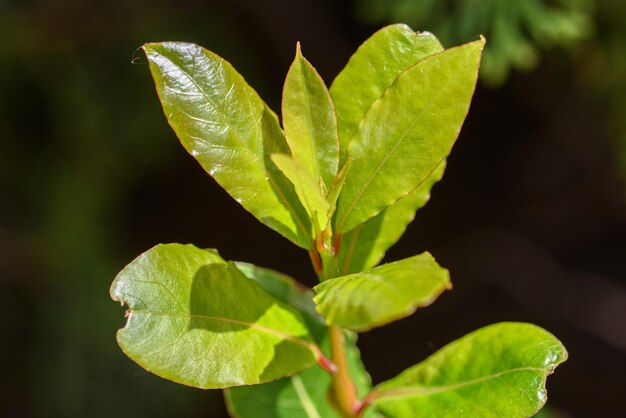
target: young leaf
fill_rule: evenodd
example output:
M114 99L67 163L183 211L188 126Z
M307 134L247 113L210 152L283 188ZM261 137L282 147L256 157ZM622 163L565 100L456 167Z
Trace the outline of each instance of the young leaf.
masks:
M293 184L296 192L300 200L308 212L314 224L316 232L324 230L329 221L330 211L331 208L320 188L318 183L305 169L289 156L284 154L273 154L271 157L274 163Z
M348 159L344 164L334 181L330 188L326 197L327 200L331 206L330 216L332 217L336 208L336 204L339 196L343 187L347 174L351 168L352 160Z
M319 367L312 367L296 375L261 385L237 387L226 390L225 395L230 416L238 418L280 418L302 417L313 418L340 418L327 401L331 380L330 375ZM327 329L321 317L315 312L311 290L297 288L297 282L289 277L277 272L243 263L237 263L237 267L248 277L258 282L270 294L283 302L291 304L298 309L307 322L312 335L324 353L330 355ZM346 332L344 340L348 366L357 388L358 395L363 397L371 390L371 381L360 359L359 351L356 345L356 335ZM371 418L379 416L373 408L365 412L364 418Z
M332 83L330 90L331 95L336 107L342 156L344 154L359 122L370 107L391 85L398 75L412 65L430 55L443 51L443 48L435 36L427 32L417 33L404 24L394 24L381 29L364 42L350 59L348 63Z
M204 169L236 200L263 223L285 236L297 245L307 249L311 247L311 225L290 183L269 160L272 153L289 153L288 147L276 116L228 62L211 52L193 44L167 42L146 44L144 48L163 108L169 123L188 152L195 157Z
M347 152L347 157L354 160L339 198L336 216L336 232L347 232L381 212L385 208L410 192L424 182L447 156L457 137L468 110L475 86L481 53L485 42L481 40L426 57L399 75L383 96L372 105L359 124Z
M173 381L200 388L217 388L266 382L301 371L315 363L318 352L299 313L268 294L256 283L248 279L231 263L226 263L214 252L199 249L191 245L168 244L157 246L141 255L121 271L111 286L111 298L129 306L127 325L117 333L118 344L128 356L147 370Z
M314 288L317 293L314 299L318 310L329 324L357 331L365 331L391 322L409 315L417 308L427 306L431 303L445 290L451 288L448 271L438 265L429 252L423 254L387 264L362 272L324 281Z
M304 168L311 178L315 179L318 185L321 178L326 190L330 188L337 173L339 160L339 143L335 110L329 92L320 76L311 64L303 57L298 42L295 59L288 72L284 85L282 107L284 129L294 160Z
M338 256L341 275L359 272L376 266L382 259L387 250L400 239L409 224L413 221L416 211L425 205L430 198L430 191L434 184L442 178L446 164L444 160L437 169L417 188L404 197L388 207L379 214L343 235Z
M520 323L499 323L480 329L448 345L421 363L408 369L396 377L377 386L370 398L374 407L390 418L409 418L417 416L424 418L482 417L487 418L523 418L533 416L543 405L547 399L545 386L546 378L561 363L567 359L567 353L564 347L553 335L535 325Z

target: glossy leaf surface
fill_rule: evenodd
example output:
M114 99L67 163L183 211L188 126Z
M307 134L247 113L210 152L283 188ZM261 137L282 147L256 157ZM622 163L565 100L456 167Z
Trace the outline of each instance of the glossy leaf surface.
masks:
M468 110L475 86L484 39L475 42L449 49L421 60L398 76L391 87L369 109L359 124L347 152L347 157L354 160L339 198L336 216L336 231L347 232L376 215L393 203L421 185L448 155L457 137Z
M270 295L258 284L244 276L233 264L224 262L215 252L199 249L191 245L167 244L157 246L141 255L120 272L111 286L111 297L129 306L127 325L117 333L118 344L126 354L144 368L162 377L184 384L201 388L219 388L270 381L303 370L316 361L315 348L301 315L295 310Z
M147 44L143 47L147 57L164 112L169 123L188 152L195 157L205 170L236 200L262 222L280 233L302 248L310 248L311 225L290 183L270 161L270 155L274 153L290 153L276 116L228 62L208 50L192 44L167 42Z
M231 416L239 418L288 418L295 417L318 418L340 418L327 401L327 396L331 382L331 376L319 367L312 367L296 375L261 385L247 386L232 388L225 392L228 408ZM312 299L313 293L309 290L299 288L296 281L284 275L271 270L257 267L243 263L237 263L238 268L250 278L259 282L266 291L283 302L292 304L302 313L316 342L328 357L330 351L326 327L321 317L316 313ZM346 333L345 344L348 367L357 387L358 396L365 396L371 388L371 381L361 362L354 334ZM379 416L371 409L364 414L365 418Z
M319 183L305 169L289 156L284 154L275 154L271 156L272 160L289 180L291 181L295 188L296 193L309 214L314 223L316 231L324 230L328 222L331 206L327 201L320 188Z
M311 64L303 57L298 43L296 55L287 75L284 86L282 104L283 124L288 143L292 152L293 159L306 170L309 175L319 184L320 178L327 191L333 182L338 170L339 158L339 143L335 110L329 92L320 76Z
M535 325L520 323L500 323L480 329L448 345L421 363L408 369L396 377L376 387L372 404L386 416L393 418L409 418L413 417L434 418L476 417L489 418L529 418L542 407L547 398L545 386L546 377L561 363L567 359L567 353L564 347L553 335Z
M402 24L396 24L384 28L378 31L363 43L351 58L346 66L338 75L331 85L330 92L336 107L342 154L345 152L359 122L370 107L391 85L398 75L409 67L427 56L443 51L443 48L435 36L429 33L416 33L407 26Z
M435 183L442 178L446 165L445 160L420 186L384 210L379 214L348 232L342 237L340 250L338 256L341 275L359 272L376 266L382 259L387 250L400 239L407 227L414 219L416 211L425 205L430 198L430 191Z
M445 290L451 287L448 271L438 265L429 252L423 254L380 266L363 272L326 280L313 288L317 293L314 299L318 310L329 324L357 331L363 331L386 324L409 315L417 308L429 305Z

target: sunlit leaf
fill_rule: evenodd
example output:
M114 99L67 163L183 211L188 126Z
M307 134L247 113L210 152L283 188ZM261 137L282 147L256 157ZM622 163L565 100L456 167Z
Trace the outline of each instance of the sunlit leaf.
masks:
M163 108L169 123L188 152L195 157L205 170L236 200L262 222L280 233L302 248L310 248L311 225L290 183L270 161L270 155L274 153L290 153L276 116L228 62L211 52L193 44L168 42L145 44L144 48Z
M329 324L357 331L363 331L386 324L409 315L417 308L429 305L445 290L451 288L448 270L440 267L429 253L423 254L387 264L362 272L327 280L314 287L317 294L314 299L318 310Z
M331 382L331 376L319 367L312 367L296 375L262 385L246 386L228 389L225 394L230 415L239 418L290 418L294 417L317 418L340 418L327 401ZM305 319L314 338L324 353L330 357L330 350L327 331L323 320L315 311L311 291L297 287L297 282L289 277L271 270L257 267L247 264L237 263L238 268L250 278L259 282L268 293L282 301L296 306ZM371 390L371 381L362 364L356 342L356 335L346 332L344 341L349 369L357 388L357 393L361 398ZM369 418L379 416L373 408L364 413L364 418Z
M390 418L445 418L468 417L495 418L529 418L542 407L547 398L545 386L546 378L561 363L567 359L567 353L564 347L553 335L535 325L520 323L499 323L478 330L446 346L421 363L406 370L396 377L377 386L371 399L374 407Z
M397 77L393 84L380 99L373 104L360 122L347 151L347 157L354 159L339 198L336 215L336 231L347 232L381 212L385 208L421 185L448 155L457 137L468 110L475 86L484 39L475 42L449 49L421 60Z
M338 75L331 85L330 92L336 107L342 155L346 152L348 144L354 133L359 122L372 104L388 89L399 74L423 58L443 50L443 48L435 36L429 33L416 33L406 25L396 24L384 28L378 31L365 41L353 55L346 66Z
M430 198L430 191L434 184L442 178L446 165L445 160L420 186L372 218L343 235L338 256L341 275L359 272L375 266L380 262L388 249L398 241L414 218L415 212L426 204Z
M294 160L305 169L309 176L316 180L319 187L320 179L327 191L330 187L337 173L339 161L339 143L335 110L329 93L323 81L315 69L302 55L298 44L295 58L286 77L283 93L282 108L284 129Z
M181 383L202 388L217 388L266 382L298 372L312 365L316 360L317 349L301 316L297 311L268 294L260 285L244 276L233 264L224 262L215 252L199 249L191 245L167 244L157 246L141 255L120 272L111 286L111 298L128 306L126 326L117 333L118 344L128 356L144 368L162 377Z

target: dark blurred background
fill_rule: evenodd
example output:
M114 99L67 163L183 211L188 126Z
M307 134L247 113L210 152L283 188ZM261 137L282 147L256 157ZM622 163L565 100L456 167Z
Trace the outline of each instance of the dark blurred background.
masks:
M428 250L451 272L455 288L429 307L398 323L361 335L359 345L375 383L392 376L469 331L497 321L530 321L549 329L566 344L571 357L549 380L548 415L555 417L625 417L626 320L626 2L614 0L413 0L295 1L291 0L175 1L0 0L0 344L0 417L224 417L220 391L202 391L177 385L148 374L123 355L115 341L115 331L125 323L123 309L108 298L108 288L116 273L137 255L159 242L180 242L218 248L224 256L282 270L312 285L314 278L305 253L259 223L227 196L180 146L162 114L147 67L137 48L147 41L175 40L199 43L229 60L272 107L278 111L282 84L297 42L328 84L363 40L384 24L404 21L417 30L431 30L448 46L486 36L489 41L480 82L467 122L449 161L447 173L401 241L386 256L390 261Z

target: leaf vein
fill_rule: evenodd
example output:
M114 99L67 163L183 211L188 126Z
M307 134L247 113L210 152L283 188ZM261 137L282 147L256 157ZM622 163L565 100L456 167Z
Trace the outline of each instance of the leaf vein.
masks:
M309 349L315 353L317 348L315 344L292 335L260 324L248 322L231 318L222 317L187 313L166 312L149 310L131 310L130 313L135 313L160 316L164 316L183 317L216 321L217 322L228 323L253 328L261 332L279 337L293 343L301 345Z
M409 386L380 391L375 393L374 399L380 399L398 397L426 395L431 395L458 389L468 386L485 382L492 379L496 379L511 373L514 373L524 371L532 371L545 373L549 373L552 369L551 367L547 368L531 367L520 367L487 375L454 384L439 386Z

